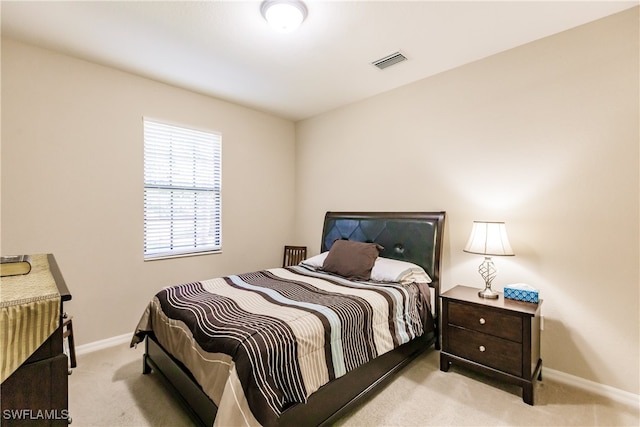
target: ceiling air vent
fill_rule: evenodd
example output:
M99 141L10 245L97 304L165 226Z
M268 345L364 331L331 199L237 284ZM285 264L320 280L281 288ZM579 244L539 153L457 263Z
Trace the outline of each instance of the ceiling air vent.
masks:
M372 64L381 70L403 61L407 59L404 55L399 52L394 53L376 61L372 62Z

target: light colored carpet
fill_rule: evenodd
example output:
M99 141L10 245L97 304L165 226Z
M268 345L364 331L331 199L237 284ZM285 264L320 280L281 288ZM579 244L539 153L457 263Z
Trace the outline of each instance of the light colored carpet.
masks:
M448 373L439 372L439 351L428 351L410 364L384 388L340 420L336 426L584 426L640 426L639 409L545 379L537 383L535 391L535 407L522 402L519 388L492 380L453 366ZM173 396L155 374L141 375L143 346L133 350L123 345L78 356L78 366L69 378L69 407L74 426L192 426L192 421Z

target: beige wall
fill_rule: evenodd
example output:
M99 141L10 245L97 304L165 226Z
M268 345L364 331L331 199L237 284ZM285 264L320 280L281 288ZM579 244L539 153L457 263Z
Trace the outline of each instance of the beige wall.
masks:
M297 198L298 240L318 252L322 218L326 210L447 210L443 282L445 290L459 283L482 287L477 269L482 257L462 252L474 220L505 220L516 257L494 258L500 271L494 283L499 290L507 283L526 282L540 289L545 319L542 340L542 358L546 367L639 394L639 169L638 8L503 53L298 123L296 127ZM394 72L392 67L379 76Z
M290 225L294 217L294 124L289 121L101 66L3 39L2 46L2 195L1 254L38 253L50 252L55 254L73 296L66 310L74 315L74 334L79 345L124 334L133 330L151 296L162 286L274 266L281 262L282 248L294 236ZM223 137L223 254L147 262L143 262L143 163L142 116L221 132Z

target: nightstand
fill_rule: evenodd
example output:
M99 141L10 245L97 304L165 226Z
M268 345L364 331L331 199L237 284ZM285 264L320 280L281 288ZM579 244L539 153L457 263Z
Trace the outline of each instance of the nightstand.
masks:
M540 357L540 310L542 299L537 304L505 299L501 292L498 299L483 299L478 296L478 289L464 286L456 286L441 295L442 301L442 350L440 356L440 370L446 372L452 363L479 371L489 376L521 386L523 401L530 405L534 405L534 379L542 380L542 361Z

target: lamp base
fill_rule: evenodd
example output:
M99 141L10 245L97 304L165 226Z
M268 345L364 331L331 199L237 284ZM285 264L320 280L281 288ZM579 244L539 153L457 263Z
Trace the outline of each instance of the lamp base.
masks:
M490 288L486 288L478 292L478 296L482 298L491 299L498 299L499 297L499 293L494 291Z

